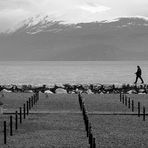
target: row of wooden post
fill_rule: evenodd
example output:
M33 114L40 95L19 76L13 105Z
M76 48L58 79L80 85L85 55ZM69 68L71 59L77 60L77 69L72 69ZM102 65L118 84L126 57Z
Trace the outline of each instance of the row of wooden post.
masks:
M130 109L130 107L133 113L135 111L135 107L134 104L135 106L134 100L131 100L129 96L128 98L125 94L121 94L120 92L120 102L121 102ZM146 115L145 106L143 106L143 113L144 114L140 114L141 110L141 105L139 101L138 104L137 103L138 106L137 108L138 110L137 114L139 118L141 116L139 115L143 115L143 121L145 121L146 117L145 119Z
M82 97L79 93L78 96L81 112L82 111L84 123L85 124L85 128L89 142L90 146L90 148L96 148L96 144L95 139L92 133L91 123L90 123L86 110L85 104L82 100Z
M39 99L39 93L36 93L32 96L30 97L28 101L25 101L27 102L23 104L23 109L21 106L19 109L19 114L17 110L15 113L15 130L19 129L18 128L18 115L19 117L19 123L22 124L23 119L26 119L26 114L28 117L29 113L29 109L30 111L32 107L36 104ZM7 144L7 123L8 122L4 121L4 144ZM13 125L14 127L13 122L13 117L11 114L9 123L10 125L10 136L13 136Z

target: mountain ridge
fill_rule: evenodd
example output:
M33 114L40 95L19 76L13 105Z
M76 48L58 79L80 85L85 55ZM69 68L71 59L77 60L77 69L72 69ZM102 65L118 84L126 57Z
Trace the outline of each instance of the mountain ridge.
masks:
M38 19L38 21L34 22L33 18L26 21L21 25L14 31L9 31L0 35L0 59L4 59L11 60L15 59L20 60L70 60L74 61L97 60L148 60L148 49L147 51L148 43L148 20L144 18L136 17L131 17L117 18L111 21L105 20L106 21L72 24L65 24L61 21L55 21L47 16L46 16L41 19Z
M76 27L81 28L81 25L86 24L95 24L104 25L111 24L115 25L117 22L117 26L120 27L126 27L127 23L129 24L127 25L134 25L133 22L137 24L135 25L143 25L148 26L148 18L144 17L136 16L138 17L121 17L109 20L105 20L93 22L88 22L74 23L76 24L71 23L67 23L61 20L57 20L54 18L52 18L47 15L44 16L38 15L37 16L31 17L22 21L13 28L8 29L5 33L4 31L3 34L6 34L13 33L19 30L24 28L25 29L33 28L37 27L41 29L48 28L49 27L53 25L57 25L56 28L59 25L63 27L64 28L69 27L73 27L78 26ZM124 26L119 26L119 22ZM131 22L132 20L132 24ZM41 31L43 30L39 30Z

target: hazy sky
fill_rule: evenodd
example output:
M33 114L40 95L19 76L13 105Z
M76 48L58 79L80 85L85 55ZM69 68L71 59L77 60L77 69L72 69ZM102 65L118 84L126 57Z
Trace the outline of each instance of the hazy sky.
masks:
M75 22L83 22L94 21L98 21L106 19L110 19L121 16L143 16L148 17L148 0L0 0L0 31L1 31L13 26L22 20L31 16L33 16L39 14L47 14L54 18L63 20L74 23Z

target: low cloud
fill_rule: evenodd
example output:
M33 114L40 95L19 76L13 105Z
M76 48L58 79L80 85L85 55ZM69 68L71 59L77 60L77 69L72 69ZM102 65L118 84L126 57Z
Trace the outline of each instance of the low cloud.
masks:
M99 6L93 5L95 6L91 5L83 5L85 6L81 6L77 7L79 8L86 11L93 13L97 13L107 11L111 9L111 8L104 6Z
M34 16L39 14L43 14L51 16L53 16L53 18L57 18L68 22L80 22L80 21L84 22L90 20L91 21L90 15L101 12L109 10L110 8L100 5L96 2L94 2L94 0L91 1L85 0L41 0L2 0L0 2L0 29L5 30L4 28L8 28L7 29L11 26L9 25L13 26L23 20L29 17ZM5 23L5 27L4 25Z
M10 27L12 24L12 26L18 22L29 17L40 14L46 14L65 21L72 22L85 22L98 20L112 18L119 15L120 16L131 16L138 15L147 16L148 14L148 1L146 0L123 0L125 1L119 0L114 0L112 1L106 0L57 0L0 0L0 31Z

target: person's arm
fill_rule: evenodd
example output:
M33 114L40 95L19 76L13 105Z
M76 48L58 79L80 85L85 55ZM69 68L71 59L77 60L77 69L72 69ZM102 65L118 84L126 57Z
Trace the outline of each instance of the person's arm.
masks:
M138 71L136 71L135 73L137 76Z

